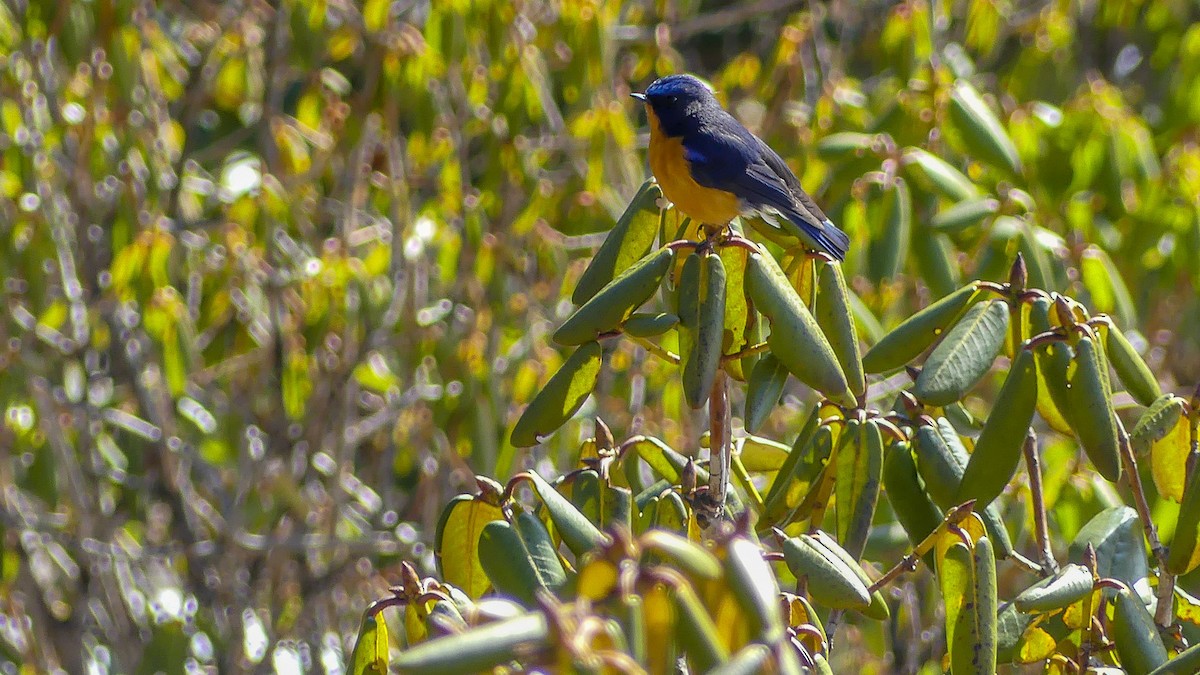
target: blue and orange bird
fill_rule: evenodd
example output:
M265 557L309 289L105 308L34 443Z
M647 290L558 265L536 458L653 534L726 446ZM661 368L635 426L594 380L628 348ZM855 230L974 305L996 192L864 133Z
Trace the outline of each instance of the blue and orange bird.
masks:
M843 260L849 247L849 237L833 224L802 188L796 176L778 154L724 110L709 87L695 76L675 73L656 80L642 93L631 94L645 104L650 126L649 157L650 167L664 194L683 214L704 224L721 227L739 215L756 215L773 224L780 225L813 249ZM796 227L787 227L781 219Z

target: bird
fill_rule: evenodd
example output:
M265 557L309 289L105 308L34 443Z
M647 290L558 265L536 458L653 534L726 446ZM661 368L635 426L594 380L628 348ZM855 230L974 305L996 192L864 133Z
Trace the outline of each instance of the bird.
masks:
M758 217L800 238L807 246L843 261L850 245L848 235L833 224L801 186L799 180L782 158L723 108L708 85L691 74L672 74L657 79L642 93L630 94L645 105L650 128L649 155L650 168L665 197L688 218L721 228L738 215Z

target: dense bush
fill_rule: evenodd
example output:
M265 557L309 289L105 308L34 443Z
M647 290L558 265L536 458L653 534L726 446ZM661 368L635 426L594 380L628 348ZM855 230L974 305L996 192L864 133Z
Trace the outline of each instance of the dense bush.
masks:
M839 672L955 667L998 615L997 659L1045 663L1061 672L1088 658L1141 671L1196 639L1200 602L1193 598L1200 482L1193 480L1200 371L1200 145L1200 24L1190 4L1167 1L1018 5L983 0L942 3L465 2L253 2L18 1L0 4L0 259L5 307L0 350L0 658L6 670L181 671L185 664L236 672L265 666L334 670L347 661L368 602L389 623L395 664L449 654L435 635L464 631L451 649L478 659L532 664L661 670L685 654L695 671L734 655L743 665L825 659ZM709 77L730 109L781 153L854 244L845 265L826 265L754 221L711 247L726 271L721 370L711 391L687 374L703 312L678 294L675 268L643 311L680 318L601 327L603 347L559 348L551 336L611 275L668 242L698 238L680 216L655 200L639 150L643 114L627 96L658 74L688 69ZM851 395L803 370L804 357L761 342L783 315L742 284L751 252L783 263L794 296L787 317L814 309L820 330L798 333L829 346ZM732 449L731 487L723 508L710 487L706 445ZM953 306L913 337L902 322L943 296ZM730 397L701 414L688 405L714 390ZM951 483L934 486L931 456L948 460ZM961 464L980 448L1001 448L998 460ZM1061 565L1053 592L1029 588ZM671 261L684 268L692 246L675 244ZM512 621L491 634L465 631L492 621ZM779 612L774 577L784 582L788 613ZM480 599L493 586L519 603ZM1082 390L1118 393L1065 404ZM921 558L916 572L879 580ZM954 506L977 497L978 517Z

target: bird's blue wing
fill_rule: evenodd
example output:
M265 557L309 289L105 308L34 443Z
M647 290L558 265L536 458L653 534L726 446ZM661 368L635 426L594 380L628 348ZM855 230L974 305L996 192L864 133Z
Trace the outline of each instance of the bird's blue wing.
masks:
M794 174L779 155L758 138L743 129L730 130L709 128L709 133L698 134L684 140L685 158L689 161L693 178L700 185L732 193L753 209L777 211L795 225L810 243L840 259L844 258L849 246L849 237L834 225L803 190Z

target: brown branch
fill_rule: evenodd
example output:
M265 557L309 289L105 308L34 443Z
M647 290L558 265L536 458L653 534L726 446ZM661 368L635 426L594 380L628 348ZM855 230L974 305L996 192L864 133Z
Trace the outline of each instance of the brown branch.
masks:
M1042 486L1042 476L1036 435L1031 428L1026 435L1023 449L1030 486L1030 499L1034 517L1035 533L1038 544L1041 572L1043 576L1049 576L1058 571L1058 565L1053 555L1048 529L1046 508Z
M709 488L712 499L720 513L724 506L728 487L731 459L731 413L729 405L728 380L724 370L718 369L712 388L709 402L710 432L710 465Z

